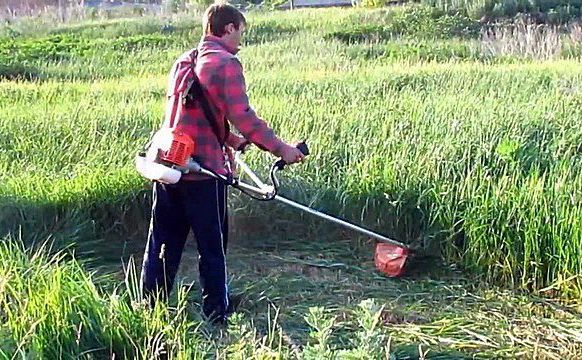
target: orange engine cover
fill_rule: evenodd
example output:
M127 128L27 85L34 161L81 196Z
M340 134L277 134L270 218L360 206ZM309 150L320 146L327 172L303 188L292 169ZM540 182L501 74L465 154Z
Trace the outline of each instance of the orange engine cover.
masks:
M390 277L397 277L402 275L407 258L409 253L409 249L386 243L377 243L375 251L375 265L378 270Z
M171 163L175 165L183 167L187 166L188 161L194 152L194 142L191 137L183 132L175 129L172 133L172 137L171 144L168 150L161 154L161 160Z

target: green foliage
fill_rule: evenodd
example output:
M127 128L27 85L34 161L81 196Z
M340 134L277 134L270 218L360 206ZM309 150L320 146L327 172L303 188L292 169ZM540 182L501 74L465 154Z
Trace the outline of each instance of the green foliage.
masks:
M496 152L500 157L502 159L508 162L516 161L516 156L518 152L519 148L519 142L512 140L508 139L504 139L496 146Z
M471 1L459 0L422 0L422 3L447 11L460 11L474 19L484 18L490 20L494 20L502 18L510 18L522 14L529 14L537 21L555 24L564 23L577 17L582 16L582 1L578 0L571 1L569 0L475 0Z
M490 290L475 292L474 285L461 279L444 282L430 279L417 279L413 282L396 282L355 266L323 270L322 277L296 273L286 262L277 261L279 267L263 273L253 272L253 268L273 265L273 253L264 251L264 241L235 248L236 256L231 256L230 266L244 277L235 280L237 289L248 288L246 304L233 315L227 329L217 328L201 321L193 290L179 290L168 307L159 302L151 309L140 296L137 267L131 259L121 274L98 275L87 271L87 264L79 264L70 251L53 251L41 245L34 249L24 249L19 239L10 237L0 240L0 335L0 355L9 358L31 356L62 359L126 357L141 359L165 358L172 359L342 359L463 359L478 354L477 358L507 358L518 352L526 356L545 356L578 357L582 352L577 339L582 323L574 308L563 304L564 313L547 308L539 299ZM278 243L278 255L287 260L302 260L317 264L316 257L294 258L292 254L329 247L327 243L315 244L284 239ZM350 241L340 240L328 254L326 261L318 260L321 265L354 263L354 248ZM511 342L503 341L517 332L529 335ZM325 277L341 273L341 281L331 282ZM548 333L556 334L555 338L546 338ZM361 294L354 293L354 288L361 289Z
M154 34L130 36L116 39L87 39L71 34L59 34L49 36L45 38L5 41L0 46L0 59L4 58L6 62L10 60L12 62L28 63L40 60L49 61L58 61L76 58L99 55L100 52L109 51L115 51L130 52L145 48L158 47L167 47L175 41L168 36Z
M80 54L92 48L88 41L71 36L54 35L43 39L15 40L3 42L0 46L0 57L9 58L16 62L27 62L39 60L59 60L67 58L75 54Z
M335 317L330 315L323 307L313 307L309 309L309 313L305 316L305 320L312 330L309 335L311 341L305 348L303 353L304 359L329 359L333 357L333 352L330 346L330 340L336 319Z
M288 191L317 206L352 219L360 219L371 227L423 248L435 249L449 260L493 282L535 291L549 287L564 295L578 296L581 291L580 273L581 204L574 195L580 191L580 92L581 74L578 60L531 62L514 59L515 64L499 65L482 56L472 37L474 22L462 16L422 7L395 10L333 9L250 15L249 40L241 53L252 98L260 112L284 139L309 137L314 153L300 170L287 173ZM124 234L146 226L147 184L133 171L132 156L161 121L167 71L175 57L200 38L183 22L152 21L139 25L130 20L107 23L75 25L32 36L21 33L0 43L1 70L4 81L0 82L0 162L1 230L5 233L25 228L33 240L49 236L82 242L87 233L105 234L112 227ZM261 168L269 163L264 154L248 153L250 164ZM572 40L564 52L566 57L579 58L579 47ZM337 349L332 341L310 351L320 352ZM323 34L343 42L321 40Z
M325 39L336 39L346 43L383 41L390 40L396 37L407 37L419 39L437 39L460 38L469 38L477 36L480 28L478 23L460 14L449 14L437 9L422 6L418 7L414 6L394 13L385 23L359 24L341 30L326 34Z
M395 41L384 44L373 44L369 45L361 44L355 44L345 49L346 54L350 59L355 60L367 61L372 60L389 60L406 59L412 61L437 61L442 62L456 60L454 61L469 60L479 60L481 57L477 51L469 45L461 42L413 40L404 41Z
M327 40L336 39L348 44L359 42L389 40L393 35L389 29L382 25L370 24L366 24L362 25L354 25L351 29L347 29L333 32L325 35L324 38Z
M19 63L12 63L4 57L4 59L0 58L0 80L33 80L39 76L39 71L37 68Z
M383 307L377 305L375 301L371 299L367 299L360 302L358 306L353 312L353 317L357 323L357 327L352 335L349 347L336 349L332 348L333 330L337 328L337 317L332 314L321 307L313 307L309 308L309 313L305 316L305 320L311 329L309 336L309 343L304 349L302 359L378 359L386 359L391 355L387 337L382 326L382 317Z
M153 358L153 354L163 351L173 356L183 353L200 354L205 352L205 346L196 332L199 323L187 319L185 296L179 297L177 307L171 310L164 307L147 308L143 299L132 296L129 287L136 286L136 278L126 280L126 288L116 288L111 295L103 293L100 287L111 282L107 278L93 276L65 252L57 252L52 255L44 245L35 250L26 250L13 239L3 239L0 243L0 273L3 280L0 286L0 313L3 319L2 330L3 336L0 349L6 354L23 356L33 354L42 358L77 358L90 353L94 357L119 356L138 358ZM130 271L135 272L135 267L132 262Z
M562 55L564 58L568 58L581 59L582 57L582 44L576 43L567 43L564 47L562 51Z
M463 15L456 13L449 13L432 8L422 6L418 6L409 9L395 15L392 19L392 32L399 34L429 38L433 37L438 38L444 38L459 37L464 38L477 36L479 31L480 27L476 22Z
M188 0L188 3L202 10L206 9L206 8L211 5L216 1L212 0Z
M385 5L385 1L383 0L361 0L359 4L363 7L366 8L378 8Z
M359 329L355 334L354 348L342 351L339 358L354 359L366 359L375 360L386 359L390 355L390 348L387 346L388 342L387 336L382 327L382 319L383 307L378 305L373 299L368 299L361 302L355 310L354 315L359 325Z
M270 20L262 21L250 23L246 30L243 41L245 45L258 44L271 41L277 41L295 34L300 30L297 25L291 23L287 23Z

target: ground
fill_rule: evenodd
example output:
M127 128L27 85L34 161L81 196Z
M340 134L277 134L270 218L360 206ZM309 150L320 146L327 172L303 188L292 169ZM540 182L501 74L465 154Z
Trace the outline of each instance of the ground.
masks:
M231 213L231 240L228 253L229 287L238 304L237 313L245 319L250 319L266 333L275 313L289 345L298 349L308 342L311 329L304 319L310 307L323 307L327 313L336 316L333 347L348 348L358 322L357 307L370 299L381 309L381 326L391 337L390 345L401 358L418 358L420 353L428 350L431 357L445 359L514 357L537 358L575 358L580 352L582 333L578 320L582 313L574 306L485 284L433 257L418 256L407 261L406 275L401 278L388 278L375 269L373 259L375 241L316 219L295 216L292 221L282 218L288 213L276 204L251 204L251 214L245 214L245 209L239 208ZM200 297L197 279L197 255L193 239L188 240L178 277L178 287L189 291L189 300L194 312L199 312ZM140 264L145 239L136 237L123 256L135 255L136 264ZM252 215L261 209L264 214ZM288 236L291 227L295 235Z

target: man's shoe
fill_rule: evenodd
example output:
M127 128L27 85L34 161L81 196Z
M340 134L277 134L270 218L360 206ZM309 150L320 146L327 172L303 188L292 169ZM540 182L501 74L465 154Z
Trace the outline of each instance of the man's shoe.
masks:
M228 300L228 306L226 310L226 315L228 316L232 314L237 310L243 299L243 295L241 294L238 294L234 295L229 295Z
M223 326L227 324L227 319L228 315L222 312L212 311L209 315L208 312L203 312L203 318L209 323L219 326Z

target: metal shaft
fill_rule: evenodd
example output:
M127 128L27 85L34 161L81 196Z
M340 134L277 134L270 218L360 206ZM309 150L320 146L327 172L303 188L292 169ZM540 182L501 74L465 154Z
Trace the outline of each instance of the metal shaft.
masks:
M316 210L292 200L276 195L274 199L288 205L324 219L330 221L379 240L379 241L392 244L402 248L408 248L408 246L402 243L372 231ZM258 194L267 196L269 195L270 187L264 184L254 173L241 159L237 159L237 161L242 167L260 187L255 186L241 182L237 182L236 186L254 192ZM199 166L198 164L194 163L192 170L217 178L217 175ZM219 179L226 180L226 177L218 175Z
M235 161L236 161L238 165L246 174L250 176L250 177L260 188L265 189L269 188L269 186L262 182L260 178L255 174L245 162L240 159L240 152L235 153Z
M276 195L274 199L281 202L311 214L330 221L366 235L374 238L382 242L389 243L404 248L408 248L408 246L402 243L379 234L372 231L327 214L313 209L297 202L278 195ZM266 192L260 188L244 183L240 182L236 185L245 189L261 194L266 194Z
M355 231L359 232L374 238L382 242L388 243L404 248L409 248L404 244L399 242L372 231L327 214L313 209L304 205L278 195L276 195L274 199L311 214L330 221L348 228Z

